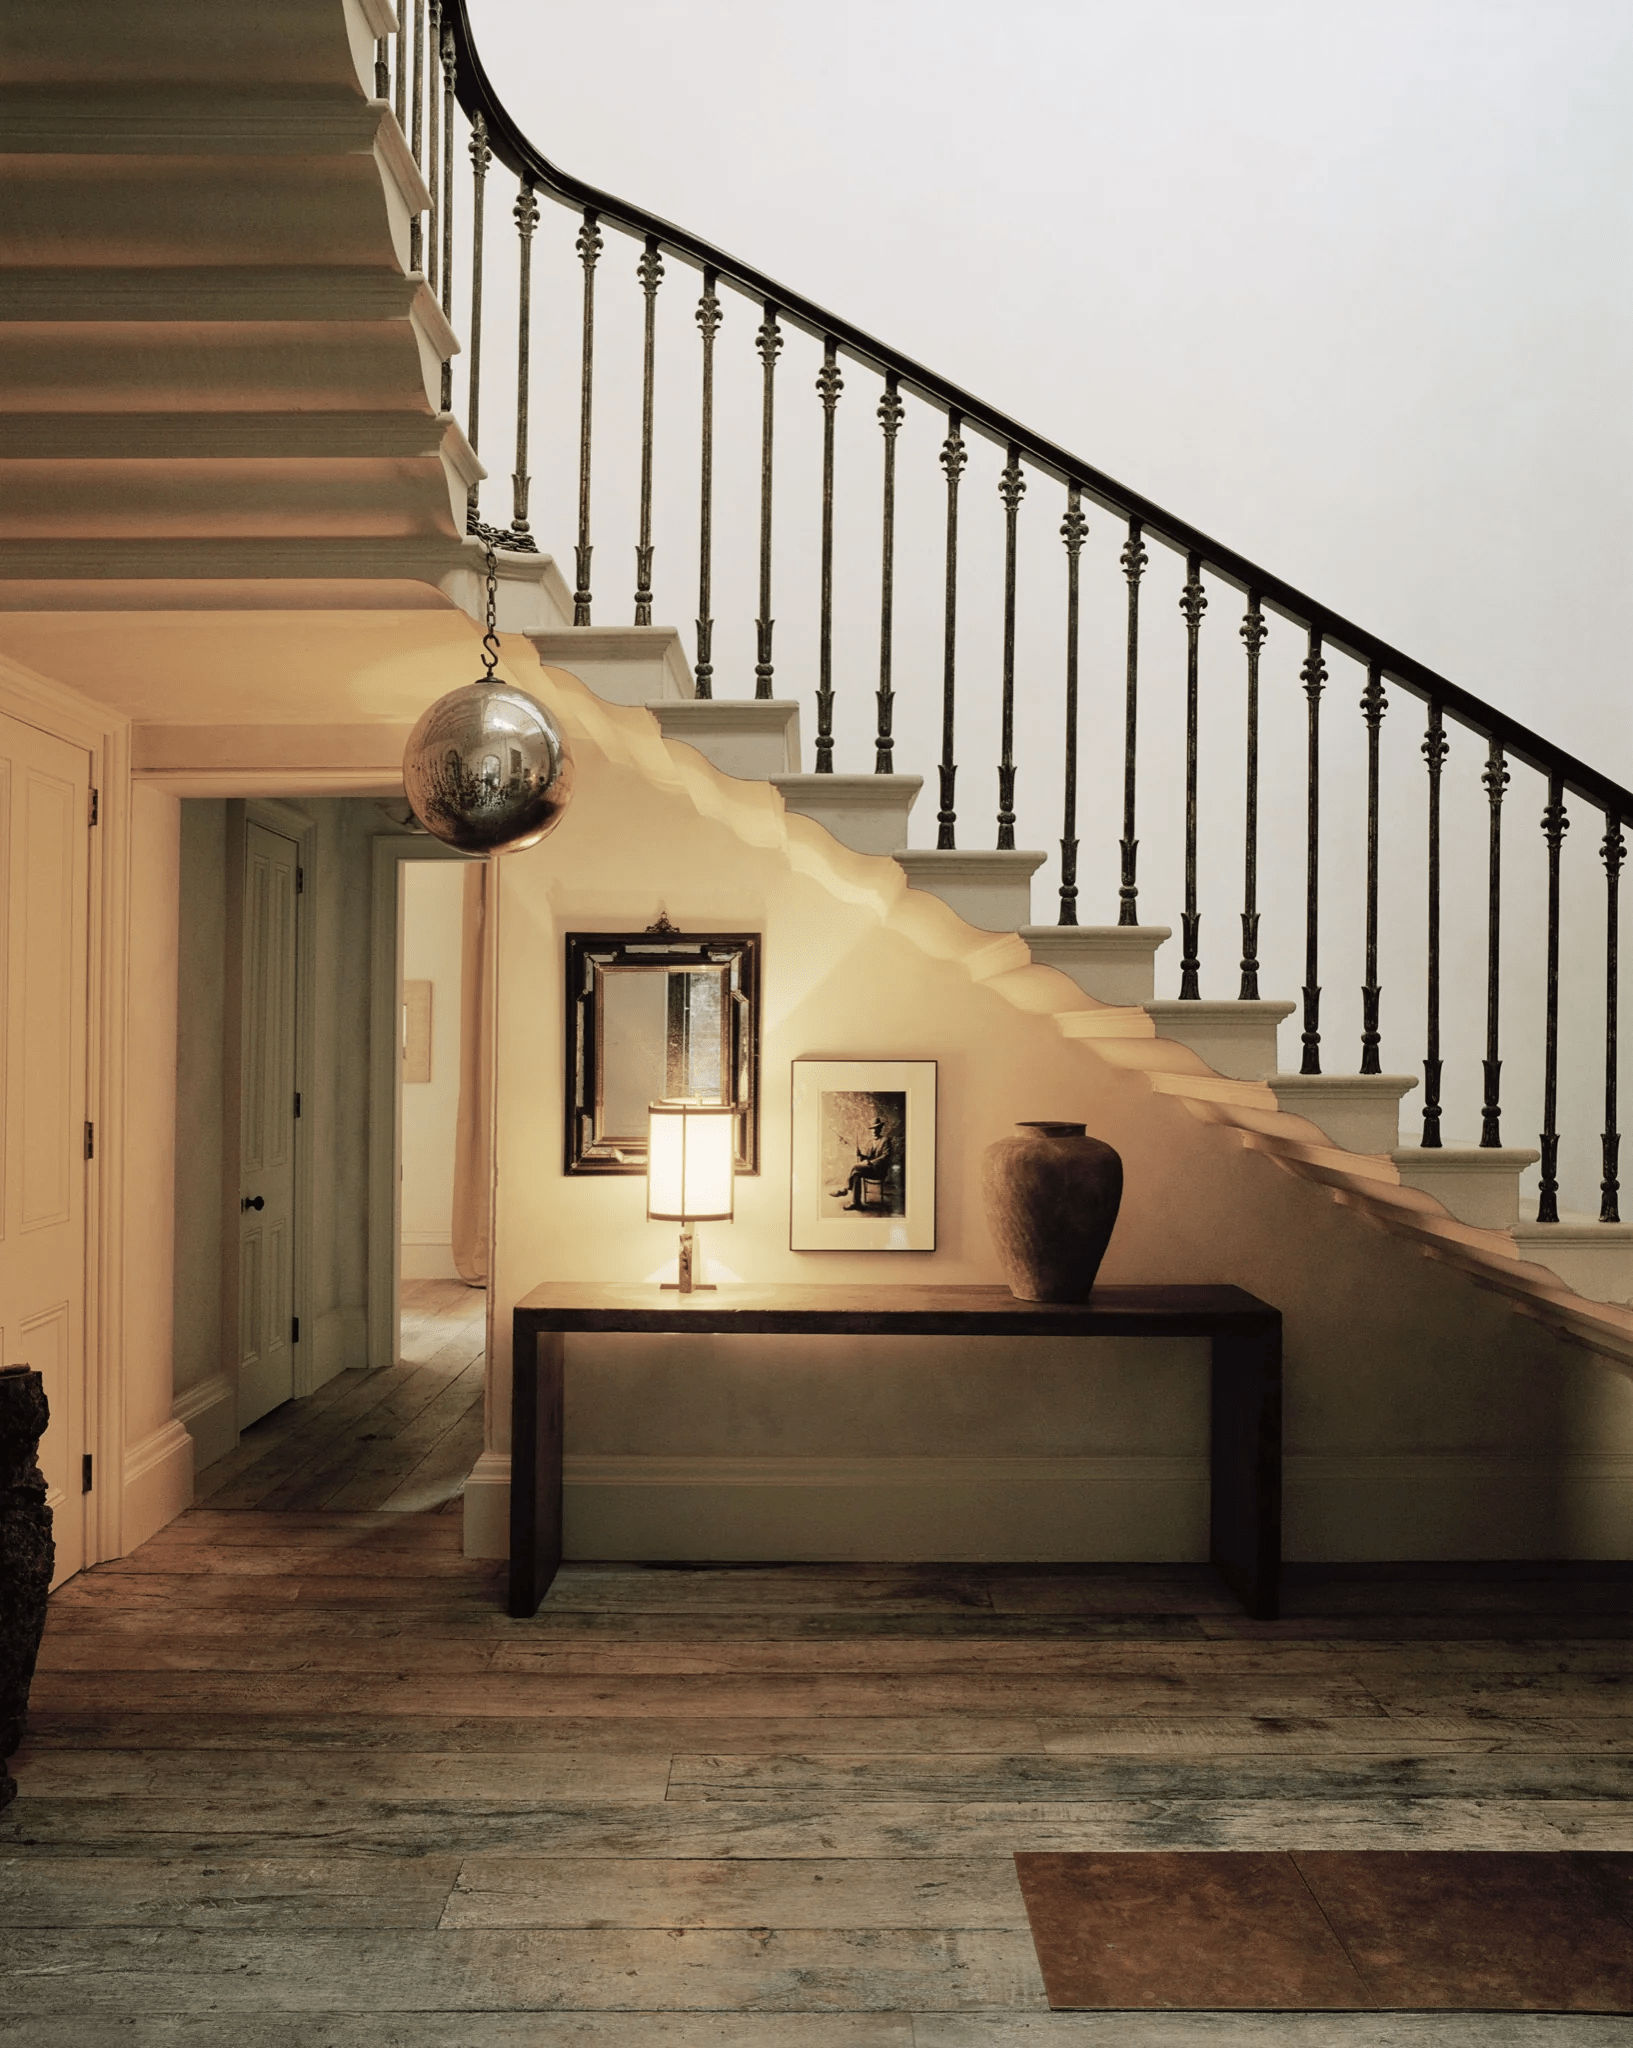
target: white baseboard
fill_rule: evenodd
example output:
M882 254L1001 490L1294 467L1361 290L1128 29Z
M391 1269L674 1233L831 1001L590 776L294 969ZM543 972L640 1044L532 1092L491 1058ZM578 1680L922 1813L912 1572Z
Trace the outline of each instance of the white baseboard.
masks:
M235 1388L229 1374L220 1371L177 1395L172 1404L172 1419L186 1428L193 1442L195 1470L202 1470L235 1448L238 1441Z
M1311 1562L1510 1559L1626 1560L1633 1557L1633 1457L1613 1455L1518 1456L1446 1453L1363 1456L1289 1455L1284 1472L1284 1550L1290 1560Z
M463 1499L463 1552L468 1558L504 1559L509 1557L510 1454L483 1450L466 1481Z
M300 1361L300 1375L296 1387L297 1395L306 1395L314 1392L341 1371L367 1365L367 1320L365 1310L360 1307L341 1307L313 1318L311 1343L308 1356Z
M193 1504L194 1440L183 1423L173 1418L150 1435L126 1449L122 1475L121 1554L127 1554Z
M568 1456L564 1464L564 1547L567 1558L830 1561L1195 1562L1207 1557L1207 1461L1192 1457L970 1458L663 1458ZM1541 1458L1441 1455L1289 1456L1285 1474L1284 1544L1289 1562L1633 1558L1633 1457L1587 1455ZM469 1557L508 1556L509 1459L485 1451L466 1485L464 1539Z
M403 1230L400 1242L400 1274L403 1279L459 1279L451 1240L435 1233Z

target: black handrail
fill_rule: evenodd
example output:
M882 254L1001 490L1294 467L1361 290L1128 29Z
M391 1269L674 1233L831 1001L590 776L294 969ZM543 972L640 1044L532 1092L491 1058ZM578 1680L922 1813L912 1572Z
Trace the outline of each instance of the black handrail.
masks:
M477 52L465 0L443 0L442 19L454 39L456 97L470 119L482 115L493 154L516 176L640 239L654 238L664 252L729 282L749 299L775 305L779 319L867 364L1004 449L1017 445L1029 464L1129 520L1183 557L1197 556L1210 574L1256 597L1261 608L1272 610L1426 702L1439 704L1445 715L1594 806L1623 818L1633 816L1633 792L1499 710L1047 439L782 284L651 212L614 197L555 167L523 134L499 99Z

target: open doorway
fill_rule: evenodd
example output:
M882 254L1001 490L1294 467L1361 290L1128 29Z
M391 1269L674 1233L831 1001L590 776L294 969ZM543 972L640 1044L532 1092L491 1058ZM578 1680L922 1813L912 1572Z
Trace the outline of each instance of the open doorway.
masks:
M426 1459L404 1482L415 1498L402 1504L435 1507L443 1487L459 1488L482 1448L482 1401L486 1346L486 1203L473 1200L472 1179L484 1169L472 1155L471 1130L480 1115L479 1037L472 998L481 963L475 956L466 862L407 858L396 861L399 945L396 1117L396 1356L401 1366L442 1384L426 1411L428 1431L445 1423L445 1436L426 1444Z

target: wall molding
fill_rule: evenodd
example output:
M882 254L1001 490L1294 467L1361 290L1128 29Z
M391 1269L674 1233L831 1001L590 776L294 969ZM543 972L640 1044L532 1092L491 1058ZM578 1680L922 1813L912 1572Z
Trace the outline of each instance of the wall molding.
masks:
M124 1512L128 1525L147 1534L163 1527L192 1504L194 1493L195 1450L193 1437L182 1423L174 1418L127 1449L121 1471Z
M229 1452L237 1445L236 1390L231 1373L219 1371L178 1394L172 1402L172 1420L186 1428L193 1442L195 1470L201 1470Z

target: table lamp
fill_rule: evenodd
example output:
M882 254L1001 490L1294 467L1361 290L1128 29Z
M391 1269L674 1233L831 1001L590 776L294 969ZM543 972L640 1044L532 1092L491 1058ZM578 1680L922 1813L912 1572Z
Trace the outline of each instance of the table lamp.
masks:
M692 1224L707 1220L730 1220L733 1215L737 1112L733 1105L689 1099L670 1099L649 1104L648 1183L648 1218L680 1221L678 1282L662 1284L684 1293L709 1289L711 1284L694 1279L696 1249Z

